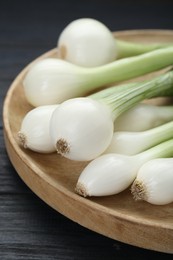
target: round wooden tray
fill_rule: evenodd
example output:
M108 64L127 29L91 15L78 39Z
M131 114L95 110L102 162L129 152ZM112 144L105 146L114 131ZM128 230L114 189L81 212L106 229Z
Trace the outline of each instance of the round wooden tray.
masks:
M173 203L163 206L155 206L145 202L135 202L132 197L128 189L117 195L105 197L97 197L88 199L81 197L74 192L75 186L79 175L87 163L70 161L56 154L39 154L28 150L24 150L18 145L16 135L20 128L21 121L26 113L32 108L27 102L24 95L22 84L23 79L31 63L16 77L9 90L5 99L3 112L4 134L7 152L12 163L21 178L30 188L35 193L44 201L53 208L67 217L83 226L108 237L121 241L125 243L148 249L169 253L173 253ZM150 43L153 42L173 42L173 31L167 30L133 30L114 33L116 37L125 40ZM56 48L39 57L39 59L56 56Z

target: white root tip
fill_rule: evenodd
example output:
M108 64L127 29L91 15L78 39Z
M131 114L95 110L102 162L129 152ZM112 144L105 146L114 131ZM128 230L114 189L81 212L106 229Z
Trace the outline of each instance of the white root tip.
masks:
M82 183L78 182L75 189L76 193L80 195L81 196L85 197L89 196L88 192L87 192L86 188Z
M56 144L56 149L57 153L62 154L60 155L65 155L69 153L70 151L70 146L65 139L59 139Z
M27 139L25 134L19 131L17 135L17 138L20 144L26 149L27 149Z
M133 196L133 197L136 201L139 200L146 200L146 191L145 187L143 183L138 181L139 180L135 180L132 185L131 188L131 192Z

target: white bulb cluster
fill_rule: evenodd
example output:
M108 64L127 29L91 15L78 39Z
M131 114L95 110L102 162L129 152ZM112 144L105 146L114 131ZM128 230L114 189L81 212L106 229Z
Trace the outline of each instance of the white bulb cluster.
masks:
M61 33L57 43L59 58L47 58L39 61L29 68L23 82L24 92L27 100L34 108L25 115L18 133L18 140L23 147L39 153L51 153L55 152L71 160L82 161L90 161L79 177L76 186L76 192L84 197L91 196L104 196L113 195L123 191L132 184L131 189L133 195L136 200L144 200L150 203L160 205L171 203L173 199L172 187L173 183L173 159L165 157L173 157L173 106L156 106L140 103L144 99L172 94L173 82L173 71L168 72L149 80L121 85L98 92L98 89L108 84L123 81L149 73L172 65L173 55L173 47L166 48L162 45L145 46L122 42L115 39L107 27L100 22L93 19L86 18L76 20L68 25ZM115 61L119 55L123 57L139 55L138 56ZM91 94L94 90L96 94Z

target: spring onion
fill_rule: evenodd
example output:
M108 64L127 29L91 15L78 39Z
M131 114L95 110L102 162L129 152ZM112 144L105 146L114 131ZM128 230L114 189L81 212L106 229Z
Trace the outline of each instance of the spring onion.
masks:
M169 203L173 202L173 158L162 158L158 159L154 159L145 163L139 170L137 174L137 176L131 187L131 191L133 196L135 200L143 200L156 205L165 205Z
M111 113L108 107L101 103L95 100L88 98L77 98L68 100L62 103L53 113L50 122L50 134L55 147L58 153L69 159L74 160L79 160L81 161L90 160L94 158L101 153L99 151L104 151L110 142L112 138L113 130L113 122Z
M58 153L71 160L85 161L94 159L105 151L108 147L112 138L114 129L112 124L119 115L144 99L158 96L173 95L173 71L171 71L144 82L141 82L135 85L122 85L114 87L116 93L111 93L108 88L109 95L107 96L99 93L86 97L76 98L65 101L53 112L50 122L50 135ZM108 90L101 90L106 92Z
M79 66L90 67L100 66L115 60L117 56L116 49L115 40L112 33L110 31L104 24L94 19L86 18L82 18L74 21L67 25L60 35L58 41L57 45L58 49L58 53L61 58Z
M173 120L173 106L171 105L155 105L143 103L139 103L132 108L123 113L119 116L115 122L114 131L144 131L158 126Z
M35 106L55 104L59 104L68 99L81 96L88 95L91 91L99 89L105 85L130 79L164 68L173 64L173 47L168 47L143 54L133 57L121 59L99 67L91 68L84 68L70 63L61 59L49 58L41 60L35 63L27 72L23 82L24 90L26 98L31 105Z
M128 132L126 131L114 132L112 140L109 146L105 152L106 153L116 153L129 155L133 155L141 152L147 150L147 149L171 138L173 138L173 121L167 123L157 127L145 131L139 132Z
M173 156L173 139L171 139L162 143L143 152L136 155L131 156L118 154L106 154L102 155L90 162L84 169L81 173L78 179L75 189L78 194L85 197L90 196L106 196L120 193L121 192L130 186L135 179L138 171L143 164L153 159L160 158L164 158Z
M27 148L33 151L41 153L50 153L55 151L55 148L50 137L49 129L49 125L50 119L54 110L59 106L57 105L48 105L46 106L41 106L33 109L28 112L24 117L21 124L20 130L17 135L18 137L19 144L23 146L25 149Z
M103 65L111 62L117 59L140 54L151 51L155 49L161 48L171 45L169 44L142 44L129 42L115 39L111 31L101 22L97 20L89 18L82 18L73 21L66 26L59 36L57 45L59 57L72 63L80 66L87 67L94 67Z

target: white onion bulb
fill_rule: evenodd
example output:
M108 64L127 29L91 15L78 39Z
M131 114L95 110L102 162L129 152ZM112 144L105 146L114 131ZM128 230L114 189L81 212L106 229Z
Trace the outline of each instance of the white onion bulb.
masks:
M56 151L49 134L49 127L50 119L54 110L59 106L57 105L49 105L45 106L41 106L33 109L26 114L22 121L21 127L19 132L18 133L18 139L20 144L25 148L27 148L36 152L45 153L50 153Z
M58 153L62 154L63 156L72 160L85 161L90 160L95 158L103 152L108 146L111 140L113 133L113 122L111 112L107 106L97 101L93 100L89 98L74 98L76 99L71 99L64 102L53 112L50 122L50 135Z
M162 158L158 159L154 159L144 164L143 165L139 170L137 174L137 176L133 184L132 183L131 191L134 198L134 199L139 200L143 200L156 205L164 205L173 202L173 158Z
M148 104L142 103L137 104L137 105L121 114L116 120L115 122L114 129L116 131L142 131L150 129L158 126L162 124L170 121L173 120L173 106L159 106Z
M89 163L82 172L79 177L76 187L76 192L80 195L85 197L90 196L106 196L116 194L122 191L128 187L133 181L136 176L136 172L139 166L136 162L136 158L124 155L116 154L106 154L101 156L100 156L94 160Z
M117 55L116 50L116 43L112 33L104 24L94 19L88 18L81 18L73 21L68 25L65 28L61 33L59 37L57 45L58 45L58 52L61 58L66 60L72 63L85 67L93 67L100 66L106 64L115 60Z
M151 129L144 131L136 132L132 132L124 131L114 132L112 140L109 146L105 152L106 153L117 153L121 154L132 155L137 154L150 148L160 143L170 139L173 138L173 121L169 122L161 125Z
M85 89L88 81L84 74L81 74L82 69L81 68L62 60L53 58L49 58L38 61L34 64L29 70L24 79L23 84L25 95L29 103L35 107L44 105L48 105L60 103L67 99L78 96L86 92Z

